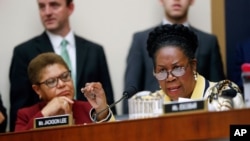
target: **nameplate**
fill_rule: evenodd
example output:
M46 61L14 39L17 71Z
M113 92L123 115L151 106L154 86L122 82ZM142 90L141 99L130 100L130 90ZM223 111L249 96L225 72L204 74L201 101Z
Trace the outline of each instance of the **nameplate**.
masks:
M49 117L35 118L34 121L34 128L39 128L60 126L65 126L72 125L72 115L68 114L64 114L66 115L51 116Z
M207 111L207 104L206 100L193 100L191 101L181 102L177 102L165 103L164 106L164 113L175 113L190 112Z

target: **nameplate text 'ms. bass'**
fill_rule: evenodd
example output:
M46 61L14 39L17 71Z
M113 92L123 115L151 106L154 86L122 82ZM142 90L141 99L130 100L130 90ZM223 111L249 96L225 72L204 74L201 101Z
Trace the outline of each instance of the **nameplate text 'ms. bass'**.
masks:
M193 101L178 102L164 103L164 113L167 114L186 113L193 112L198 112L207 111L207 101L205 100L191 100Z

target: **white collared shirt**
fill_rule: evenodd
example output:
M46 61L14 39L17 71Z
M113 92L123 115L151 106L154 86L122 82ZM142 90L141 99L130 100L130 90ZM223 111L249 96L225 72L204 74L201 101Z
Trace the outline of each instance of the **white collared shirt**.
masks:
M174 24L172 23L165 18L162 20L162 25L169 24ZM187 21L183 23L183 25L189 27L189 25Z

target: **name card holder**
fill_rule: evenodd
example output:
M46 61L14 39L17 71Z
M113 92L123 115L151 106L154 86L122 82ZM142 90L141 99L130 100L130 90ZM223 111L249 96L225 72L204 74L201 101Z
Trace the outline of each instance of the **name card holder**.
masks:
M169 114L186 113L203 112L208 111L207 104L207 100L191 100L193 101L178 102L164 103L163 108L164 106L164 114L170 115Z
M47 117L35 118L34 121L34 127L35 129L49 127L55 127L64 126L68 126L73 124L73 119L71 114L67 114L63 115L53 116Z

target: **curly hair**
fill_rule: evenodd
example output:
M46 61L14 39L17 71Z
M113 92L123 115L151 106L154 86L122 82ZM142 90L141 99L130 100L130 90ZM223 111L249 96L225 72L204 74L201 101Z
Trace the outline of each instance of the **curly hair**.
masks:
M169 24L165 24L167 25L162 25L157 27L152 31L149 34L147 42L147 50L149 55L153 60L154 63L155 61L155 55L156 51L163 47L170 46L180 48L186 56L190 59L194 59L195 57L195 52L198 46L198 40L196 34L187 27L186 27L181 24L175 24L171 25Z

